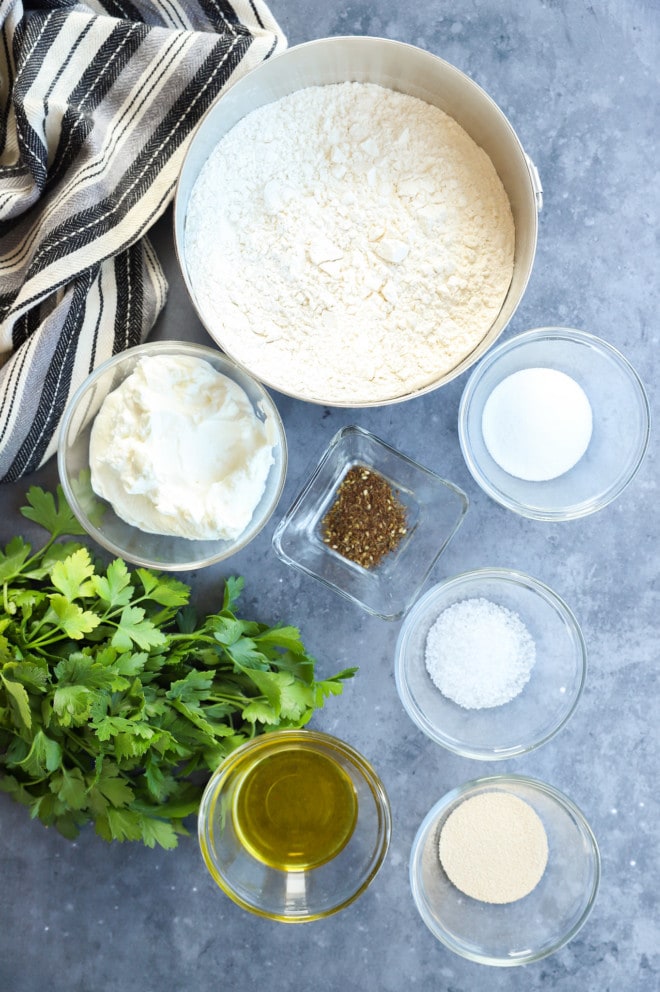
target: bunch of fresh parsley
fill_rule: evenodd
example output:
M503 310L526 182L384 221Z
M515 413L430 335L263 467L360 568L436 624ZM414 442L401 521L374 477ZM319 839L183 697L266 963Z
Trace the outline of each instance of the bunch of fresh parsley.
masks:
M221 610L198 623L190 606L190 587L175 578L141 568L130 570L120 558L105 566L94 560L85 544L58 539L84 534L58 486L57 496L31 486L22 513L51 535L37 552L20 536L12 539L0 557L0 788L28 807L33 815L72 839L88 821L105 840L140 840L149 846L176 847L179 834L187 833L183 820L197 811L207 777L230 751L260 732L304 725L328 696L341 693L343 680L355 674L350 668L322 681L315 680L315 664L293 626L271 627L235 616L234 607L243 584L240 578L226 580Z

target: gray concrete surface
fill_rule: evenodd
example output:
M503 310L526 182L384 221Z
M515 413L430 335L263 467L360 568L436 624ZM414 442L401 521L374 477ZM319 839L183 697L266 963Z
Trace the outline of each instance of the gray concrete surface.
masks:
M350 909L326 921L291 928L247 915L218 891L202 865L194 834L171 853L125 844L108 845L88 830L73 844L29 819L25 811L0 794L0 991L5 992L207 992L227 989L320 992L343 990L445 992L652 992L660 987L660 921L658 893L660 853L658 645L660 533L656 436L637 478L619 500L593 517L566 524L537 523L514 516L483 495L467 471L458 446L456 419L465 374L444 389L406 404L360 411L319 408L276 395L290 443L289 473L280 508L256 541L231 561L190 577L199 607L214 605L226 574L245 575L244 613L298 624L323 673L357 662L360 674L313 724L347 740L374 762L384 781L394 809L390 855L373 885ZM545 324L589 330L615 344L637 368L657 409L658 285L658 66L660 62L660 9L656 0L463 0L420 3L273 0L272 8L293 44L330 34L376 34L416 44L452 62L484 87L507 114L540 172L545 191L535 266L526 294L504 337ZM467 519L428 581L484 565L512 566L542 579L566 599L581 623L589 651L589 678L579 709L558 737L530 755L493 766L452 756L427 740L408 719L396 695L392 659L399 625L373 619L278 561L271 549L272 530L316 457L340 425L360 423L465 489L471 501ZM496 769L534 775L565 791L586 813L600 844L604 877L591 919L568 946L537 964L505 971L471 964L437 944L416 913L408 882L408 857L414 834L427 809L450 787ZM167 215L153 234L170 281L170 298L153 336L206 340L178 276ZM18 484L1 489L0 539L26 528L17 511L26 487ZM53 462L29 481L53 484L56 474Z

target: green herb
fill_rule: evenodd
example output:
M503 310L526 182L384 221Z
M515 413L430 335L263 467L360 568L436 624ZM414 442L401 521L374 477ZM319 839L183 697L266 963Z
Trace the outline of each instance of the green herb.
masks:
M131 571L120 558L105 566L93 560L85 544L57 540L83 534L59 487L57 496L31 486L22 515L42 526L51 537L35 553L22 537L14 537L0 555L0 787L29 808L32 815L72 840L88 821L105 840L140 840L149 846L176 847L186 817L197 812L205 781L225 756L244 741L264 731L304 725L329 696L342 693L342 682L355 673L349 668L325 680L315 680L315 661L307 652L295 626L270 626L239 618L233 610L244 583L239 577L226 580L221 610L198 623L190 605L190 587L176 578L140 568Z

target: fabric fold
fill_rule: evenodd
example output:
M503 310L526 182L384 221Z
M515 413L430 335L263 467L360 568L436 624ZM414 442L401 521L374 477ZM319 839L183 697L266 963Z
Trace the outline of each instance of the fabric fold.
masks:
M287 44L267 6L259 0L170 0L166 3L47 0L37 4L9 0L3 7L0 50L0 481L12 482L41 466L56 451L59 422L72 392L105 359L144 340L165 303L168 284L146 233L170 204L191 133L212 102L227 85Z

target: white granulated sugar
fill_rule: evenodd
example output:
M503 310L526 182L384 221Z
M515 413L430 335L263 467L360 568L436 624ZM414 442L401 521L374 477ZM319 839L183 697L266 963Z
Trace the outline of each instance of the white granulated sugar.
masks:
M467 356L487 333L502 307L513 272L514 228L508 197L489 158L451 117L423 101L373 84L344 83L301 89L244 117L218 144L201 171L190 198L186 223L186 258L199 308L223 348L268 384L310 400L345 405L354 401L377 402L401 396L431 383Z
M586 452L592 436L593 416L589 399L579 384L564 372L553 368L535 367L518 370L497 384L486 400L482 416L482 431L485 445L490 455L504 471L525 481L540 482L558 478L576 465Z
M425 664L431 680L444 696L466 709L482 709L504 704L516 697L528 682L536 659L536 645L519 614L482 597L458 601L445 609L434 622L427 635L425 650Z

